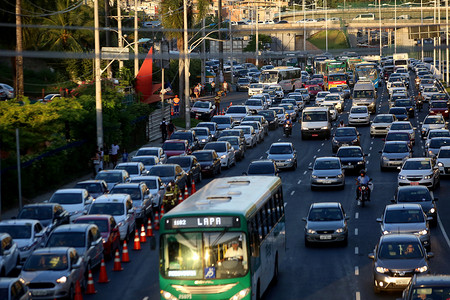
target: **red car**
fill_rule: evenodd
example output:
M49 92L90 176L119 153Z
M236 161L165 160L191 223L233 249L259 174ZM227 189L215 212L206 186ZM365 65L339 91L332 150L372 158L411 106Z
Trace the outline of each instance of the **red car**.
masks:
M118 226L115 220L111 215L94 214L90 215L81 216L74 220L74 223L82 223L95 224L99 229L101 233L103 241L103 253L105 258L110 259L114 257L116 250L120 250L120 235L119 231Z
M322 87L317 84L314 84L310 85L305 85L306 90L307 89L310 96L310 98L315 98L318 93L322 91L323 91Z
M448 101L437 100L435 101L431 101L429 107L429 114L434 115L440 114L445 118L447 119L449 116L449 108L447 102Z
M189 146L189 144L187 140L181 140L175 139L173 140L167 140L163 143L162 147L167 157L182 155L187 155L191 154L191 150Z

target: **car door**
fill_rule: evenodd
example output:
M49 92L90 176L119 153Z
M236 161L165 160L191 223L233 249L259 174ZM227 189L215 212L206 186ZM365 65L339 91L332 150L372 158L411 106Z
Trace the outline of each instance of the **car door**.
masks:
M195 157L194 156L191 160L191 166L193 177L192 179L195 181L200 175L201 169L200 165Z
M91 226L89 230L89 235L91 238L90 250L92 254L91 256L93 261L93 266L100 264L103 257L103 247L102 238L99 230L97 226Z
M125 203L125 213L127 214L126 221L128 224L128 232L132 233L135 227L135 220L136 216L135 215L135 211L133 208L133 206L132 201L130 197L127 197Z
M231 162L235 163L235 153L233 148L229 142L226 143L227 151L228 161ZM230 164L231 166L231 163Z
M4 262L5 271L5 275L8 275L16 265L17 259L17 253L14 253L17 251L17 247L15 243L13 242L11 237L8 235L6 236L5 236L1 242L3 260Z
M140 190L142 197L143 200L142 205L144 212L146 216L150 215L152 210L152 204L151 206L152 201L152 197L149 190L145 184L140 184Z

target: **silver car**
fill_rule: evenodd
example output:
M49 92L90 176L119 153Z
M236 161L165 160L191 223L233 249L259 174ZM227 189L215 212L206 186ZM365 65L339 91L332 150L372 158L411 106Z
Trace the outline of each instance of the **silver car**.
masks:
M60 189L55 192L52 196L49 201L51 203L58 203L69 213L71 221L84 214L88 210L94 199L88 192L86 189L76 188L70 189ZM101 179L100 177L95 179Z
M428 144L426 144L425 150L427 158L428 157L432 157L432 158L436 157L439 152L440 148L443 146L450 146L450 137L435 137L437 138L432 138Z
M257 138L258 143L260 143L263 141L264 141L265 134L264 129L259 121L243 121L242 123L241 121L241 126L251 126L254 128Z
M305 246L309 246L313 242L327 243L334 242L341 242L345 247L348 242L348 228L347 221L349 218L345 213L343 208L339 202L322 202L320 203L313 203L310 207L308 216L302 219L306 222L304 232L305 230Z
M426 138L427 135L430 130L439 129L445 129L447 124L446 124L445 120L442 115L429 115L425 117L424 121L419 123L421 126L421 134L422 138Z
M415 132L416 128L412 126L411 122L407 121L396 121L392 123L388 132L408 132L410 136L410 139L414 145L415 141Z
M207 143L211 141L212 141L212 135L207 127L194 127L196 128L192 128L192 129L195 133L198 139L200 148L201 148Z
M4 277L10 273L11 271L15 269L20 262L20 253L17 244L8 233L0 233L0 277Z
M439 169L441 175L450 175L450 146L443 146L445 147L441 147L437 156L437 160L436 163Z
M246 146L252 148L257 145L257 137L254 128L251 126L237 126L233 129L239 129L243 131L245 139Z
M439 174L439 168L435 165L435 161L431 158L410 158L405 161L400 169L400 172L398 176L398 186L413 185L424 185L432 189L439 185L440 181Z
M340 159L336 157L320 157L315 160L313 167L308 168L312 170L311 177L311 190L320 187L339 187L344 189L345 185L345 176L341 164Z
M406 203L401 204L395 204L387 205L381 217L376 219L378 223L380 223L381 234L383 235L395 233L400 233L413 234L418 236L424 246L428 251L431 249L430 234L428 223L432 218L427 216L424 212L420 204Z
M425 148L429 144L432 138L441 137L450 137L450 131L446 129L432 129L430 130L429 130L427 135L425 138Z
M152 155L158 157L160 162L163 164L166 162L167 157L162 147L143 147L139 149L138 150L134 156Z
M267 152L267 158L273 160L279 169L286 168L290 168L294 170L297 168L297 153L292 143L288 142L276 142L278 143L273 143Z
M131 162L141 162L144 166L146 170L146 171L150 171L153 166L161 164L158 157L157 156L153 156L150 155L146 156L136 156L131 159ZM133 178L136 177L140 177L138 176L133 176Z
M22 278L0 278L0 294L3 300L31 300L31 293L28 287L25 282Z
M386 141L382 151L378 151L381 153L380 162L380 168L382 171L389 168L397 168L403 164L405 160L412 157L412 151L409 147L408 142L404 141Z
M153 212L159 211L166 191L166 186L162 181L159 176L154 176L146 175L148 176L143 176L135 177L130 181L133 183L137 183L141 182L145 183L152 197Z
M54 248L44 248L36 250L29 258L26 262L19 276L25 281L31 292L33 299L56 299L61 298L70 299L74 299L76 283L78 280L82 286L86 286L85 281L85 268L83 258L77 253L76 249L69 247L58 247Z
M372 120L370 128L370 134L371 136L380 135L386 135L391 125L396 119L395 115L391 114L379 114Z

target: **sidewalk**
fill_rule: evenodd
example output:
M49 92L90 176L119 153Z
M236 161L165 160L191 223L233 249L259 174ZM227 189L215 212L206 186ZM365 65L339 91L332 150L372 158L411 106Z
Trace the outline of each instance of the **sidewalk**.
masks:
M60 189L69 188L73 188L78 182L86 180L92 179L92 173L89 173L74 180L60 187ZM46 193L41 194L30 199L29 203L40 203L50 199L54 192L55 191L51 191ZM19 210L18 206L15 208L3 211L1 215L1 220L11 219L13 217L17 216ZM141 147L160 147L162 144L162 139L157 139L159 140L151 141ZM129 155L130 158L137 152L133 150Z

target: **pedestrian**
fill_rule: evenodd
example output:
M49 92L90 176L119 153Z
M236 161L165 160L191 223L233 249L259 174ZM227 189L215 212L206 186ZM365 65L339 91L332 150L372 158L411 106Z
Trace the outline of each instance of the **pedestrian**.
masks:
M104 152L103 148L100 148L99 155L99 171L103 170L104 168L104 162L103 164L104 156Z
M104 150L103 159L103 165L104 169L105 169L109 168L110 158L110 151L107 151L106 154ZM107 149L107 147L108 146L104 145L103 149Z
M172 119L170 119L169 122L168 126L167 124L168 134L168 138L170 138L173 133L174 132L176 128L172 121Z
M199 88L199 85L197 84L194 88L194 94L197 100L199 97L200 92Z
M212 81L211 84L211 95L214 95L216 91L215 90L215 81Z
M174 115L179 115L179 110L180 98L178 98L178 95L175 95L175 98L173 98L173 105L174 111Z
M162 138L162 140L164 143L167 138L167 124L165 120L165 118L163 118L161 124L160 122L160 127Z
M215 100L216 114L218 115L220 111L220 105L221 99L220 92L217 92L216 97L215 95Z
M223 95L226 96L228 89L228 84L225 80L223 83Z
M93 179L97 175L99 171L100 159L100 152L97 148L93 156L94 157L91 157L92 167L93 175Z
M128 162L128 159L129 155L126 149L124 148L122 152L122 162Z
M118 143L112 143L111 148L111 158L110 156L113 169L116 165L118 160L118 153L120 149L119 145L116 144Z

